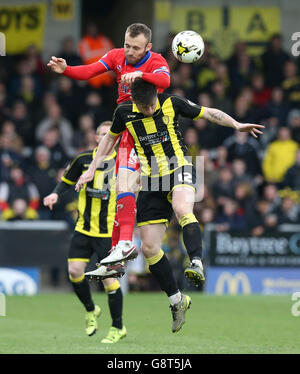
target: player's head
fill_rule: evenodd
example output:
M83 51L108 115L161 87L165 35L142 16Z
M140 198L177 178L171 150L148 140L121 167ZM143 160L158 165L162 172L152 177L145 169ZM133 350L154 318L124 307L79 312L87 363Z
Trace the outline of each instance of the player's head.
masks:
M152 32L150 28L144 24L140 23L135 23L127 27L125 34L124 50L127 62L132 65L134 65L140 61L152 47L151 39L152 35Z
M101 140L106 134L110 128L112 124L112 122L110 121L105 121L101 123L100 124L96 130L96 140L98 144L99 144Z
M131 94L132 100L136 105L140 112L142 112L146 116L152 116L156 110L157 102L157 87L151 83L147 82L140 78L138 78L131 84Z

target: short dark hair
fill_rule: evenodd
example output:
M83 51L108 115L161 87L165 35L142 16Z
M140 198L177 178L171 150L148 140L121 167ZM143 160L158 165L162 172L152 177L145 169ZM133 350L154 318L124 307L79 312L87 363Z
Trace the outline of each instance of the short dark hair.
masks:
M129 33L130 37L134 38L139 35L142 34L144 35L148 42L149 43L151 42L152 34L152 32L150 28L144 24L140 23L135 23L127 27L126 32L127 33Z
M157 94L157 87L154 85L150 83L145 81L141 78L136 78L132 84L131 87L131 94L132 98L136 103L141 104L147 105L151 103L153 99Z

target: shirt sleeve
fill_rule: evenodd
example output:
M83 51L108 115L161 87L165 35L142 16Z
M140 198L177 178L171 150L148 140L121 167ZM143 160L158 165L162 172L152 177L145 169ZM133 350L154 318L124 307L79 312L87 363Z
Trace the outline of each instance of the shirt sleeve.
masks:
M180 115L184 117L190 118L194 120L195 120L202 117L204 111L204 107L196 104L185 98L183 98L179 96L172 96L171 100L172 100L175 111Z
M84 155L80 154L75 158L67 168L62 177L61 176L61 181L64 182L69 185L74 185L77 181L81 175L82 173L81 157Z
M114 136L117 136L126 129L126 124L121 114L122 106L118 106L115 111L113 115L112 123L109 133Z
M170 85L170 70L167 62L161 55L157 55L153 63L152 67L151 72L145 72L142 77L144 80L155 85L159 88L165 89L169 87Z
M111 71L115 70L115 60L117 53L117 49L112 49L99 59L99 62L105 67L106 71L113 70Z

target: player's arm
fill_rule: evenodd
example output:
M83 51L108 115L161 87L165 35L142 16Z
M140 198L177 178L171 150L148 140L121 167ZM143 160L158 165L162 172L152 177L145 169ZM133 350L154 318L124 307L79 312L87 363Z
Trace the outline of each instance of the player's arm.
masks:
M138 71L131 73L129 73L122 75L121 80L122 83L132 84L135 79L139 77L148 82L153 84L157 87L163 89L167 89L170 85L170 71L167 62L161 55L160 58L152 67L150 72L146 72Z
M242 132L249 132L253 137L257 138L257 134L263 134L263 132L259 129L262 129L266 126L256 124L246 123L241 123L233 119L231 116L224 112L220 110L213 108L202 107L203 109L202 117L210 121L223 126L228 127L234 128L236 130Z
M262 131L258 130L265 127L262 125L245 123L241 123L233 119L232 117L218 109L200 106L184 98L176 96L172 97L173 104L177 112L183 116L196 120L196 119L203 118L222 126L234 128L236 130L243 132L248 132L257 139L257 134L262 134Z
M98 61L90 64L85 65L71 66L67 65L66 60L59 58L55 56L52 56L47 66L51 68L51 70L57 73L62 74L70 78L77 80L87 80L101 74L111 70L110 63L111 56L107 54L106 56L102 58Z
M75 191L79 191L85 184L93 179L95 172L97 168L101 163L112 151L118 139L120 134L125 130L126 126L124 122L120 113L121 110L119 105L115 111L113 117L112 125L109 131L102 139L98 146L97 150L95 154L92 162L89 167L87 171L81 175L75 187Z

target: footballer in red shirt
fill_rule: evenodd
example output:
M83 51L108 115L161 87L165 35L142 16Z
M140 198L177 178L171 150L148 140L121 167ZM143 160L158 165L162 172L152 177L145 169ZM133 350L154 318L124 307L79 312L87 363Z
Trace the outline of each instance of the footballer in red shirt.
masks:
M53 70L58 73L62 73L70 78L78 80L87 80L108 71L115 71L118 85L118 95L117 104L125 101L130 100L130 85L136 78L141 77L142 79L155 85L160 93L170 85L170 71L166 60L159 54L151 51L152 46L151 39L151 30L144 24L136 23L128 27L125 34L124 48L113 49L106 54L98 61L88 65L72 66L68 66L64 59L53 56L47 65ZM116 174L118 175L117 192L117 209L112 237L112 246L113 248L118 244L127 255L125 259L134 258L137 254L136 250L132 244L132 237L134 226L136 210L136 203L134 191L131 189L129 180L131 172L138 172L140 164L135 152L133 139L128 131L125 131L120 142L116 165ZM82 175L81 179L92 180L94 173L90 169Z

